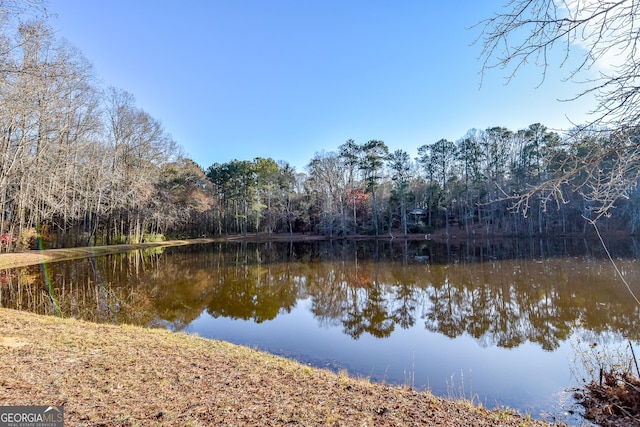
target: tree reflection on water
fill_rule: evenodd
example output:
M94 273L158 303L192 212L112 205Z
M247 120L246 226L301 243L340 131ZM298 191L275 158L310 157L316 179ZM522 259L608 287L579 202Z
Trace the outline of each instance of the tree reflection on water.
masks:
M532 240L504 240L497 243L445 245L432 242L396 241L346 241L295 243L221 243L170 248L164 251L139 251L90 259L48 264L47 269L63 315L94 321L168 327L177 330L183 328L205 311L212 316L265 322L293 309L299 299L310 299L312 313L320 324L338 326L355 340L366 334L379 338L389 337L397 328L407 329L422 322L426 329L452 338L467 334L473 337L483 346L516 347L526 342L536 343L546 350L556 349L577 326L594 332L611 331L637 341L640 333L639 309L595 243L566 239L552 242ZM4 272L0 298L1 306L55 315L39 266ZM640 268L635 251L639 246L634 241L616 248L619 264L630 283L639 283Z

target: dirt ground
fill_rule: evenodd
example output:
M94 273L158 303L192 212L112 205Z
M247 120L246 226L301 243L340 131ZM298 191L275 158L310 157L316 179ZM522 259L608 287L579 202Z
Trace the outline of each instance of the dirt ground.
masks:
M491 411L463 400L455 402L405 388L381 385L315 368L232 344L164 330L96 324L70 319L61 319L0 308L0 405L63 405L66 426L318 426L547 426L552 425L505 411Z

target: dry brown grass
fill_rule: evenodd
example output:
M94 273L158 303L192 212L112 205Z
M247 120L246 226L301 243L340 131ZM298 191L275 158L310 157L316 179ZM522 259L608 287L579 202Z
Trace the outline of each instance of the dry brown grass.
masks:
M371 383L311 367L236 345L163 330L96 324L75 320L41 316L0 308L0 405L64 405L66 426L138 426L155 425L178 426L258 426L281 425L316 426L543 426L549 424L520 417L511 413L489 411L464 402L453 402L435 397L429 393Z
M608 427L629 427L640 426L640 380L631 374L614 369L603 373L604 383L591 382L587 384L582 392L577 392L574 397L585 407L585 417L601 426Z

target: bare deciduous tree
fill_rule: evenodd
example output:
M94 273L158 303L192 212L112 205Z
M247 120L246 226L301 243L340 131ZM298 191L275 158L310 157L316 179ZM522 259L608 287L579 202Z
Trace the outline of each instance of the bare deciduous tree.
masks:
M590 207L595 213L595 220L607 214L615 202L628 197L629 191L636 186L640 177L637 165L640 161L637 132L640 116L640 0L607 1L603 0L510 0L504 11L482 21L477 25L483 30L478 40L482 45L482 74L496 67L506 72L508 81L523 67L531 63L541 67L543 80L558 48L563 50L559 65L569 67L567 79L586 84L570 101L593 95L598 102L597 108L591 112L590 122L573 130L571 136L576 140L583 138L583 132L604 129L605 135L601 140L608 143L599 145L582 157L566 152L557 176L529 189L519 201L519 206L526 212L533 194L543 194L543 199L561 201L565 190L581 192L592 203Z

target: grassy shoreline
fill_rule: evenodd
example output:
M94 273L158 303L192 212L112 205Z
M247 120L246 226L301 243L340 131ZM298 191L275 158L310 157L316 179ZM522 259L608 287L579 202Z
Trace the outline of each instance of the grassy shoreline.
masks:
M193 244L230 241L255 241L259 242L272 241L316 241L331 240L329 236L306 234L297 234L289 235L288 233L270 234L261 233L257 234L251 233L247 235L231 235L213 238L208 238L173 240L133 244L123 244L100 246L90 246L59 249L33 250L21 252L0 253L0 269L15 268L44 263L76 259L80 258L118 253L133 250L160 247L180 246ZM397 236L385 235L377 238L381 240L387 240L393 238L412 240L425 240L425 234L413 234L405 236ZM443 242L449 238L441 230L429 236L430 240ZM376 238L372 236L353 235L336 239L359 240L370 240ZM455 236L451 238L466 240L463 236Z
M133 250L160 247L182 246L192 244L213 242L217 239L192 239L188 240L176 240L135 244L124 244L104 246L93 246L58 249L33 250L22 252L0 253L0 269L4 269L20 267L51 262L61 261L119 253Z
M377 384L309 366L237 345L159 329L98 324L72 319L64 319L0 308L0 405L65 405L65 425L72 426L208 426L212 425L251 426L275 425L338 426L546 426L553 425L504 411L490 411L464 400L456 402L406 388ZM62 250L0 255L0 268L113 253L146 247L169 246L207 242L213 239L194 240Z
M305 365L237 345L164 330L88 323L78 320L43 316L0 308L0 405L64 405L66 426L141 426L145 425L188 426L223 425L388 426L422 425L429 426L546 426L552 425L503 411L490 411L465 401L455 402L405 388L377 384Z

